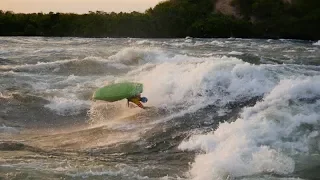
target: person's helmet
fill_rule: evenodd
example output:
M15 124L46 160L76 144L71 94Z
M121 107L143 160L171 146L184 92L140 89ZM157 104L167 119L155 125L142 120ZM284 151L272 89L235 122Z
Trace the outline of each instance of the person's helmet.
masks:
M145 97L141 97L140 101L144 103L145 103L149 100Z

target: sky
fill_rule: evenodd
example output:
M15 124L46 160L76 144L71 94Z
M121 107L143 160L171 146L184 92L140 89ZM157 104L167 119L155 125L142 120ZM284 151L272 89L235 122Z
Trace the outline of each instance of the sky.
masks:
M51 11L54 12L62 12L77 13L81 14L82 13L86 13L90 11L121 12L129 12L136 11L143 12L150 7L154 7L158 3L164 0L0 0L0 10L8 11L12 11L16 13L29 13L40 12L47 13Z

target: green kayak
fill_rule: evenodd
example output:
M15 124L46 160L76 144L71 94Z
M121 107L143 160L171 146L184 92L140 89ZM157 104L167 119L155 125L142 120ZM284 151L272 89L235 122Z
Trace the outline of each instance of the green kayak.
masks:
M143 84L139 83L126 82L124 83L117 83L105 86L96 90L93 96L93 99L98 100L102 100L110 102L118 101L123 99L132 97L137 95L143 92Z

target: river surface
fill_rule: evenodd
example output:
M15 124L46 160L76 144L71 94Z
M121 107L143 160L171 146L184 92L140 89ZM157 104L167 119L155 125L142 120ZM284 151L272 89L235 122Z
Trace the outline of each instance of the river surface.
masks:
M0 179L88 179L135 180L142 179L179 180L183 179L204 180L214 180L237 179L241 180L310 179L320 179L320 41L238 39L234 38L224 39L137 39L125 38L121 39L103 38L91 39L75 38L11 37L0 37ZM98 88L111 83L127 81L144 83L144 91L142 95L150 99L145 105L152 108L146 110L126 106L126 100L110 103L99 101L91 101L92 94Z

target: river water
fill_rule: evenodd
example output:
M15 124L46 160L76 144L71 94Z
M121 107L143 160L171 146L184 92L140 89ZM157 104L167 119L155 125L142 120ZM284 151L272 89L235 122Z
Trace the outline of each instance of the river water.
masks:
M103 38L91 39L73 38L19 37L0 37L0 179L152 179L192 179L196 180L251 179L316 179L320 177L320 42L294 40L222 39L137 39L125 38L121 39ZM150 100L145 105L153 108L146 110L126 106L126 100L111 103L90 100L94 90L109 83L131 81L144 83L144 95Z

